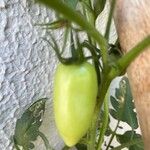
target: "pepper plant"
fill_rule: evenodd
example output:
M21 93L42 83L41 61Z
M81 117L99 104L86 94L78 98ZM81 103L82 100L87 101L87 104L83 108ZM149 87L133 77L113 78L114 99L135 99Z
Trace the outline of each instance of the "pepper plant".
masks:
M120 150L126 147L131 150L143 150L142 136L135 131L139 127L135 110L129 82L126 76L123 76L119 84L119 88L116 87L115 96L109 96L109 87L112 80L118 76L125 74L125 70L130 64L144 49L150 45L150 36L144 39L134 47L127 53L124 56L121 51L118 38L115 43L109 43L110 31L113 13L115 6L115 0L111 0L106 29L103 36L96 28L96 22L98 17L102 12L106 4L106 0L36 0L47 7L55 11L56 15L55 20L50 23L38 24L48 30L64 30L64 37L62 46L60 47L52 34L50 35L51 39L43 38L56 53L57 58L60 62L60 66L57 68L54 86L54 105L56 125L61 136L67 145L62 150L68 149L72 146L74 146L79 150L99 150L103 149L106 150L111 149L116 150ZM39 131L39 128L42 122L39 122L40 117L36 119L29 108L17 122L15 132L14 139L15 147L19 150L21 145L25 149L30 149L34 148L34 144L32 143L39 135L43 140L47 149L54 149L50 145L44 134ZM123 134L119 134L116 130L124 128L120 124L120 122L126 122L131 128L131 130L127 131ZM117 120L116 128L113 131L110 126L110 116ZM69 40L70 48L70 56L64 56L66 49L66 44ZM111 144L115 137L120 144L119 146L115 147ZM44 107L35 108L33 112L44 112ZM81 39L81 34L86 35L84 41ZM37 121L33 125L33 119ZM23 134L25 138L20 138ZM109 105L109 99L112 106ZM20 126L24 126L21 130ZM86 54L88 50L89 55ZM83 84L85 85L80 85L79 83ZM44 98L44 103L46 102Z

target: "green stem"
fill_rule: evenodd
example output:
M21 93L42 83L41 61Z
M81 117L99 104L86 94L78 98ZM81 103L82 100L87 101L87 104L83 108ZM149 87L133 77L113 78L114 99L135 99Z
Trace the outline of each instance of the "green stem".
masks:
M99 109L96 108L95 110L94 117L93 118L91 127L89 133L89 137L88 141L89 139L88 144L88 148L87 146L88 150L95 150L95 145L96 137L96 133L97 121L97 117L99 113Z
M112 134L108 144L106 150L108 150L113 140L115 135L116 135L116 132L118 128L120 121L119 119L116 126L116 127Z
M105 39L92 24L88 22L85 18L68 6L61 1L59 0L37 0L43 3L47 6L54 9L56 11L62 14L70 20L74 22L80 26L82 27L82 29L86 30L91 37L94 37L92 38L96 40L102 51L102 61L105 67L107 64L107 43Z
M108 19L105 33L105 37L107 40L108 42L109 40L110 28L112 20L112 18L115 6L116 2L116 0L112 0L111 5L111 6Z
M108 102L109 92L107 92L107 93L104 100L104 117L102 127L100 131L99 140L98 141L97 150L101 150L101 148L104 138L105 133L107 129L109 116L109 109Z
M150 35L148 36L134 47L127 53L121 58L117 61L115 66L113 67L112 68L109 74L109 78L112 79L117 76L121 74L129 65L135 58L149 46L150 46Z
M83 1L81 1L82 6L83 14L85 17L87 15L87 11L85 7L85 2ZM87 34L88 42L91 43L92 43L90 35L87 33L85 34Z
M92 121L91 132L92 137L91 137L90 141L91 147L88 148L92 148L88 150L95 150L95 146L96 136L97 123L99 116L99 112L102 106L105 96L105 95L107 91L111 81L109 80L107 80L107 74L105 75L104 73L103 78L103 79L100 86L98 93L98 99L97 104L95 110L94 116Z
M130 145L135 145L141 143L143 143L141 139L135 139L137 140L133 140L126 143L122 144L121 145L117 147L112 149L113 150L122 150L124 148L132 146Z
M93 18L91 18L92 14L92 10L90 1L88 0L83 0L85 1L81 1L83 13L84 17L85 15L87 20L89 20L87 21L91 23L91 25L95 26L95 24L93 24ZM85 34L87 34L88 42L92 44L92 40L91 36L87 33Z
M99 113L99 109L96 109L97 112L94 113L94 118L93 120L95 121L92 121L92 126L91 124L90 132L88 134L89 139L88 148L87 146L88 150L95 150L95 144L96 136L97 120L97 114ZM86 7L84 7L86 13L87 19L90 23L91 25L95 26L95 19L94 15L92 11L91 1L90 0L87 0L83 1L83 4L85 4L91 9L89 9ZM99 79L100 75L99 64L99 59L98 61L93 59L93 60L97 74L98 80L98 86L100 83L100 77ZM96 43L94 39L88 34L88 37L89 41L92 45L96 45ZM91 53L94 58L96 55L96 54L95 50L93 50L90 48ZM87 46L89 46L88 44Z
M85 7L86 11L86 14L88 22L90 22L91 25L95 26L95 18L94 13L92 9L92 5L90 0L84 0L83 3L84 4L88 6L88 7ZM89 37L92 44L95 45L96 45L96 43L94 39L90 36L87 37ZM89 9L87 8L89 7Z
M84 47L86 47L90 52L91 53L95 68L97 74L98 86L100 83L101 79L100 68L98 68L102 66L101 65L99 61L99 59L96 53L95 49L96 48L88 43L89 42L84 41L81 46Z
M39 131L38 133L39 135L42 139L45 145L46 149L47 150L53 150L53 149L50 145L48 140L45 135L41 132Z

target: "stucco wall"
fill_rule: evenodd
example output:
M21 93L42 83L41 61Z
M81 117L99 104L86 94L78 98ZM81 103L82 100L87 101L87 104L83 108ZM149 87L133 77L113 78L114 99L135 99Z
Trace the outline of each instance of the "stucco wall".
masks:
M48 22L54 18L54 14L48 10L46 8L27 0L0 0L0 150L12 150L12 143L11 139L14 132L15 125L17 118L19 118L24 111L31 103L40 98L45 97L49 98L48 104L46 109L46 113L44 123L41 129L47 136L54 147L57 147L57 150L63 145L63 142L59 140L59 136L57 134L52 113L52 107L51 103L52 99L52 87L53 75L57 62L56 58L53 52L45 42L41 40L41 36L42 37L48 36L48 32L34 25L35 23ZM104 31L106 20L106 10L102 17L103 21L99 22L98 26L101 31ZM115 30L113 28L111 38L114 42L116 38L115 34ZM61 40L61 32L57 33L58 40ZM36 144L39 146L35 149L43 149L41 144Z
M45 30L41 30L41 28L33 26L35 23L44 22L50 21L53 17L53 13L43 7L34 4L30 1L22 0L0 0L0 150L7 150L12 149L11 138L14 132L16 120L31 103L39 98L46 97L50 98L49 101L50 104L51 98L52 80L54 71L56 64L56 60L52 51L45 42L40 39L48 34Z

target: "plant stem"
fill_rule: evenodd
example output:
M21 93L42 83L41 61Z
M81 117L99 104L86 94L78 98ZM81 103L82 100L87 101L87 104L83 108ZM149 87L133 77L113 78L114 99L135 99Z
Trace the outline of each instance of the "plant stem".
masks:
M111 6L108 19L105 33L105 37L107 40L108 42L109 40L110 28L111 26L112 18L115 6L116 2L116 0L112 0L111 2Z
M120 122L120 120L118 120L116 127L112 134L108 144L106 150L108 150L110 146L112 141L113 141L113 139L116 134L116 132Z
M39 131L38 133L39 135L42 139L45 145L46 149L47 150L53 150L53 149L50 145L48 140L45 135L41 132Z
M84 3L88 4L86 5L89 6L90 9L86 9L86 8L85 6L86 12L86 14L88 22L90 22L92 26L93 25L95 28L95 18L94 13L92 9L92 5L90 0L84 0L83 4ZM96 43L93 38L89 36L90 40L93 45L96 45Z
M126 143L122 144L121 145L117 147L112 149L113 150L121 150L126 147L128 147L132 145L137 145L135 144L143 143L141 139L135 139L137 140L133 140Z
M111 70L109 74L109 78L112 79L117 76L121 74L129 65L135 58L149 46L150 46L150 35L148 36L134 47L127 53L121 58L117 61L115 66L111 68Z
M91 130L91 134L92 136L90 137L90 141L89 141L91 145L90 145L89 149L90 148L89 150L95 150L96 133L97 123L99 116L99 112L102 106L105 96L111 81L109 80L108 80L106 72L104 73L103 74L103 79L100 86L98 93L98 99L97 104L95 110L94 116L92 122Z
M87 148L89 150L95 150L95 142L96 136L97 120L97 114L99 113L99 109L96 109L96 112L94 114L94 118L93 120L95 121L92 121L92 126L91 124L90 132L88 134L89 139ZM87 20L91 23L91 25L95 26L95 17L92 11L91 1L89 0L85 0L84 2L83 0L83 5L87 4L86 5L91 9L87 9L85 6L84 9L86 13ZM99 79L100 75L99 65L97 61L96 59L96 62L93 58L94 66L95 64L95 69L97 73L98 81L98 86L100 83L100 77ZM88 37L89 41L92 45L96 45L96 43L94 39L88 34ZM95 50L92 50L90 49L92 56L96 56Z
M101 146L103 142L105 133L107 129L109 116L109 111L108 102L109 92L107 92L107 93L104 100L104 117L102 127L100 131L98 143L97 148L97 150L101 150Z
M96 40L102 51L102 61L105 67L106 65L107 67L107 42L103 36L99 33L97 29L82 16L71 8L61 1L59 0L37 0L43 3L47 6L54 9L56 11L64 15L65 17L79 25L79 26L83 28L82 29L86 30L86 32L94 39Z
M91 147L90 145L89 150L95 150L96 133L97 123L99 116L99 112L103 103L105 96L106 93L108 89L110 82L106 81L108 82L103 81L100 87L100 89L98 94L99 100L98 98L97 104L95 110L94 116L92 122L91 130L91 134L92 136L90 138L90 142L89 140Z
M96 135L97 121L97 117L99 113L99 109L96 108L95 111L94 116L92 122L92 124L90 130L89 137L88 146L88 150L95 150L95 145Z

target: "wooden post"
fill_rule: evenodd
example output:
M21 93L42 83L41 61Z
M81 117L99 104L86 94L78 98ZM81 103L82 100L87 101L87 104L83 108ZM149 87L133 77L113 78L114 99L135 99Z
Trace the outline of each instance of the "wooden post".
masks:
M150 34L150 0L117 0L115 12L115 21L118 34L123 53L129 52L128 51L145 37ZM146 150L150 150L150 48L149 48L143 52L128 68L127 71L129 78L136 107L136 108L138 115L144 141L145 149Z

